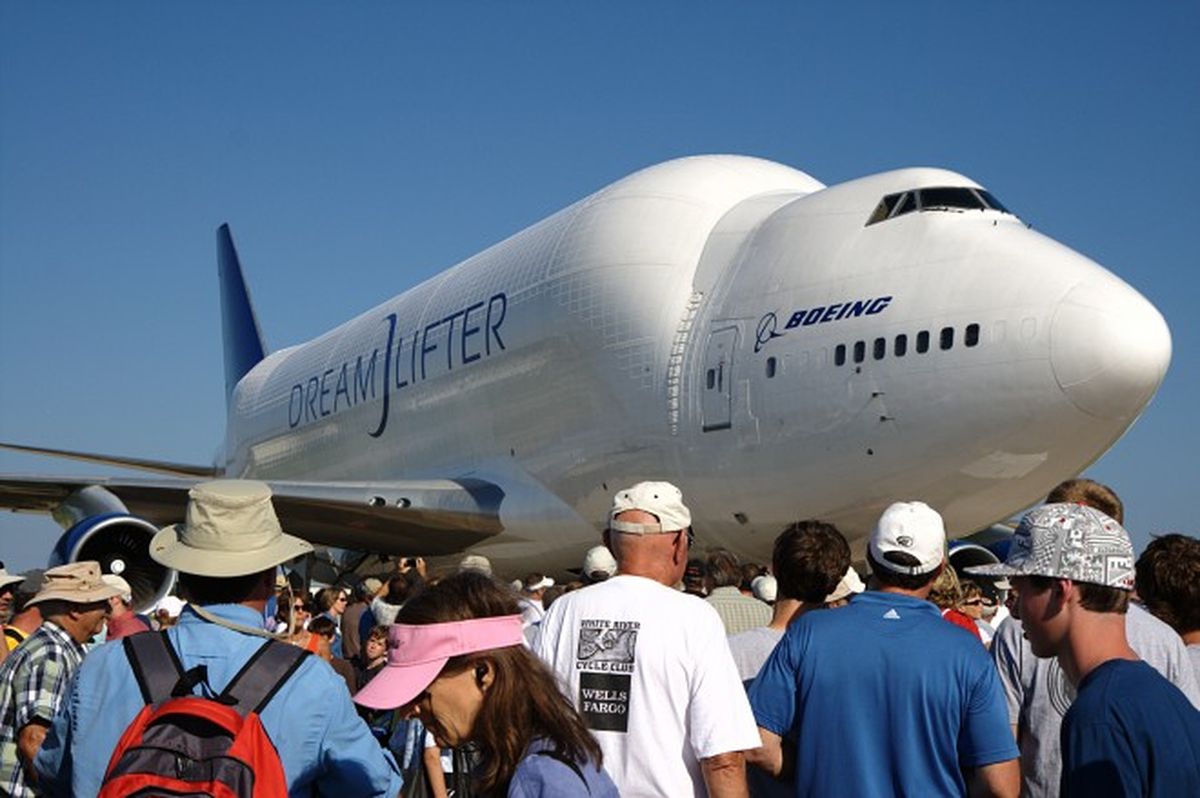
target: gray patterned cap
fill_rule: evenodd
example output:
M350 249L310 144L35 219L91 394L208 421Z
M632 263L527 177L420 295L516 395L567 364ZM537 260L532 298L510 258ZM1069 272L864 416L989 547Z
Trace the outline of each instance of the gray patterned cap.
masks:
M965 569L968 573L993 576L1040 576L1068 579L1131 591L1134 586L1134 551L1128 533L1119 523L1099 511L1085 505L1064 503L1043 505L1032 510L1024 516L1014 534L1006 561L1002 564L969 567Z

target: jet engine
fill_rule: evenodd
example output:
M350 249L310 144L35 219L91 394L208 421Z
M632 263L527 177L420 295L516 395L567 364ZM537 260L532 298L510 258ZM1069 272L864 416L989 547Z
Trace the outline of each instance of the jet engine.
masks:
M1003 525L995 525L966 539L951 541L948 553L949 563L954 569L960 580L972 580L999 596L1002 601L1007 591L1001 578L975 575L964 572L965 568L976 566L996 564L1002 562L1011 541L1012 528Z
M69 527L58 541L50 556L50 567L85 560L99 561L103 573L120 574L130 585L135 609L141 611L149 608L170 591L175 579L175 572L155 562L149 555L149 543L158 530L153 523L130 514L117 497L101 487L90 486L77 491L53 512L59 523Z

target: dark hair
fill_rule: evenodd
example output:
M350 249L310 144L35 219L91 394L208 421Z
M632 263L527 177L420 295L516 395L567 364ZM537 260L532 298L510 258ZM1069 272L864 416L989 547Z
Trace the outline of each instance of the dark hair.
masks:
M1139 597L1149 611L1180 634L1200 630L1200 540L1179 534L1169 534L1152 539L1136 563L1136 586Z
M12 599L12 614L14 617L25 611L28 607L28 602L36 596L37 591L31 591L24 589L26 584L16 584Z
M809 603L821 603L836 587L850 566L851 556L849 547L844 537L834 525L813 519L792 523L776 538L772 556L772 568L777 581L779 596Z
M559 598L568 591L568 586L562 585L555 585L545 589L542 601L544 610L548 611L555 600Z
M1113 490L1107 486L1090 479L1081 478L1067 480L1056 486L1047 496L1046 503L1064 503L1081 504L1098 510L1116 521L1120 524L1124 523L1122 502Z
M1080 597L1080 604L1083 608L1096 613L1106 613L1123 614L1127 612L1131 591L1092 583L1075 581ZM1036 592L1043 592L1051 588L1059 580L1055 577L1034 575L1027 577Z
M422 587L423 581L415 571L396 574L389 579L387 586L387 591L382 600L386 603L394 605L401 605Z
M482 792L503 792L533 739L541 737L551 741L556 752L572 761L592 760L599 767L602 763L602 752L570 701L561 693L555 678L546 665L522 645L451 657L441 673L456 673L489 661L495 676L474 724L472 739L479 744L486 758L477 774ZM396 623L426 624L520 614L520 608L510 588L479 572L465 571L448 577L410 599L398 613Z
M704 561L704 573L714 588L725 587L738 587L741 582L742 575L738 558L731 552L722 548L717 548L709 551Z
M319 615L311 619L308 625L308 631L314 634L326 637L332 640L336 635L336 624L332 619L324 615Z
M739 585L740 589L744 591L751 591L753 582L757 578L767 573L767 569L759 563L746 562L741 565L741 581Z
M879 563L868 550L866 554L866 559L875 578L881 585L910 591L917 591L932 583L937 577L940 571L936 568L928 573L914 575L897 572ZM903 567L915 567L920 565L920 561L914 556L905 552L884 552L884 558L896 565Z
M187 601L200 605L228 603L240 603L250 598L264 578L264 571L230 577L210 577L180 572L178 594ZM273 582L274 567L265 573L270 573Z

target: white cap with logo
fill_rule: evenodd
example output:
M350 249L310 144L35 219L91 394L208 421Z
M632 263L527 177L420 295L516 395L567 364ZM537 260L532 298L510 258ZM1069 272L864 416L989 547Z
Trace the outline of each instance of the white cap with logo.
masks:
M941 565L946 555L946 536L942 517L925 503L915 502L896 502L885 510L876 524L868 545L873 560L880 566L897 573L917 576L931 573ZM916 565L906 566L888 559L888 553L901 553L909 555L917 561Z

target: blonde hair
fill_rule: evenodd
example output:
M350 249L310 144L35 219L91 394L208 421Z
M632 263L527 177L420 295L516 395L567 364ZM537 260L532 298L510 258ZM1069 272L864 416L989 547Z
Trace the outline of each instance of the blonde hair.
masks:
M963 598L963 593L956 574L953 568L946 566L932 584L928 599L943 610L956 608L961 605Z

